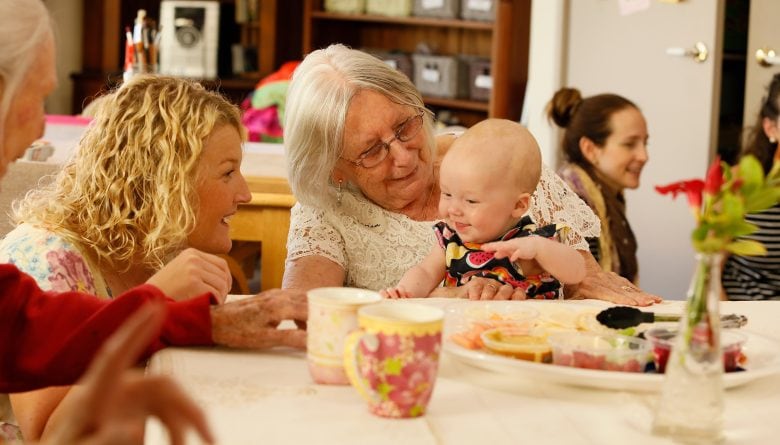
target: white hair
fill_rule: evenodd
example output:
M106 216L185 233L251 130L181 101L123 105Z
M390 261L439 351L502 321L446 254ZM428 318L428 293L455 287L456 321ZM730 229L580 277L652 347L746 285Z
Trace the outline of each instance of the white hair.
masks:
M7 116L11 103L24 79L30 66L35 58L39 47L47 36L52 36L52 22L48 11L41 0L1 0L0 5L0 143L4 140L5 124Z
M421 96L407 76L371 55L336 43L326 48L314 51L307 56L294 72L287 96L284 129L288 176L292 190L297 200L304 204L322 208L335 200L331 174L343 150L344 128L348 108L353 97L361 90L371 90L381 94L393 102L426 111L424 129L426 134L428 149L433 153L435 141L433 135L432 113L426 110Z

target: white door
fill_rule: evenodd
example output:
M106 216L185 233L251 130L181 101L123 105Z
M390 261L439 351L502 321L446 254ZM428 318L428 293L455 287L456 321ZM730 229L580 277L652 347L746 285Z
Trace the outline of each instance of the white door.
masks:
M744 117L743 122L745 127L755 125L762 99L766 93L766 87L775 73L780 72L780 31L777 27L777 19L780 15L780 1L774 0L751 0L749 25L745 91L744 110ZM756 54L760 49L766 53L769 49L775 52L774 64L761 65L756 58Z
M684 299L693 268L693 251L690 245L693 218L682 195L675 200L655 193L654 186L693 177L703 177L715 148L717 129L724 1L689 0L674 4L647 0L570 0L567 66L563 83L579 88L585 96L606 92L616 93L631 99L640 107L648 122L650 160L643 172L640 189L626 193L629 220L638 240L641 287L668 299ZM697 41L705 44L710 53L705 62L697 63L693 58L667 55L667 48L692 48ZM646 9L627 15L621 15L620 3L649 4Z

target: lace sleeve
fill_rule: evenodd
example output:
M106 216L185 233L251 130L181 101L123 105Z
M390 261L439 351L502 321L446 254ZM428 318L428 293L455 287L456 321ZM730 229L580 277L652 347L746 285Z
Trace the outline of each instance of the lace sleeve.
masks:
M312 255L318 255L329 259L344 267L346 263L346 254L344 246L344 241L338 230L326 221L323 211L298 203L291 209L290 222L290 228L287 243L287 262L299 258Z
M540 182L532 198L532 205L531 214L537 224L544 225L553 223L569 227L570 230L566 231L561 241L579 250L588 250L587 238L600 236L600 224L598 219L591 209L548 167L543 164Z

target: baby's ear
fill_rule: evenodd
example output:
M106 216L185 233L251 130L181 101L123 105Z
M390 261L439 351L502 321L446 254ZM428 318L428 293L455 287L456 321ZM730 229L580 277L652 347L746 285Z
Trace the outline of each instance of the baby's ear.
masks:
M525 192L519 195L515 204L512 214L513 218L519 218L523 216L527 211L530 205L530 193Z

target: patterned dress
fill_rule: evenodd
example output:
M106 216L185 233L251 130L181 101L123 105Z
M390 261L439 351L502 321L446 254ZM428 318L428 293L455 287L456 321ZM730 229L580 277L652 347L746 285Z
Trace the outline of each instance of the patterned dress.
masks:
M508 258L496 259L494 253L481 250L481 244L463 242L457 233L443 222L434 224L434 229L440 246L445 250L447 272L444 281L444 287L455 287L464 285L474 277L490 278L523 290L529 298L546 299L555 299L559 297L561 287L561 283L548 273L525 275L518 263L514 263ZM496 241L501 241L530 236L541 236L552 239L556 238L557 232L555 223L538 229L529 216L524 216L517 225L508 231Z
M80 249L56 233L25 223L8 233L0 243L0 263L13 264L21 271L31 276L42 290L62 292L76 291L110 299L111 295L99 270Z

